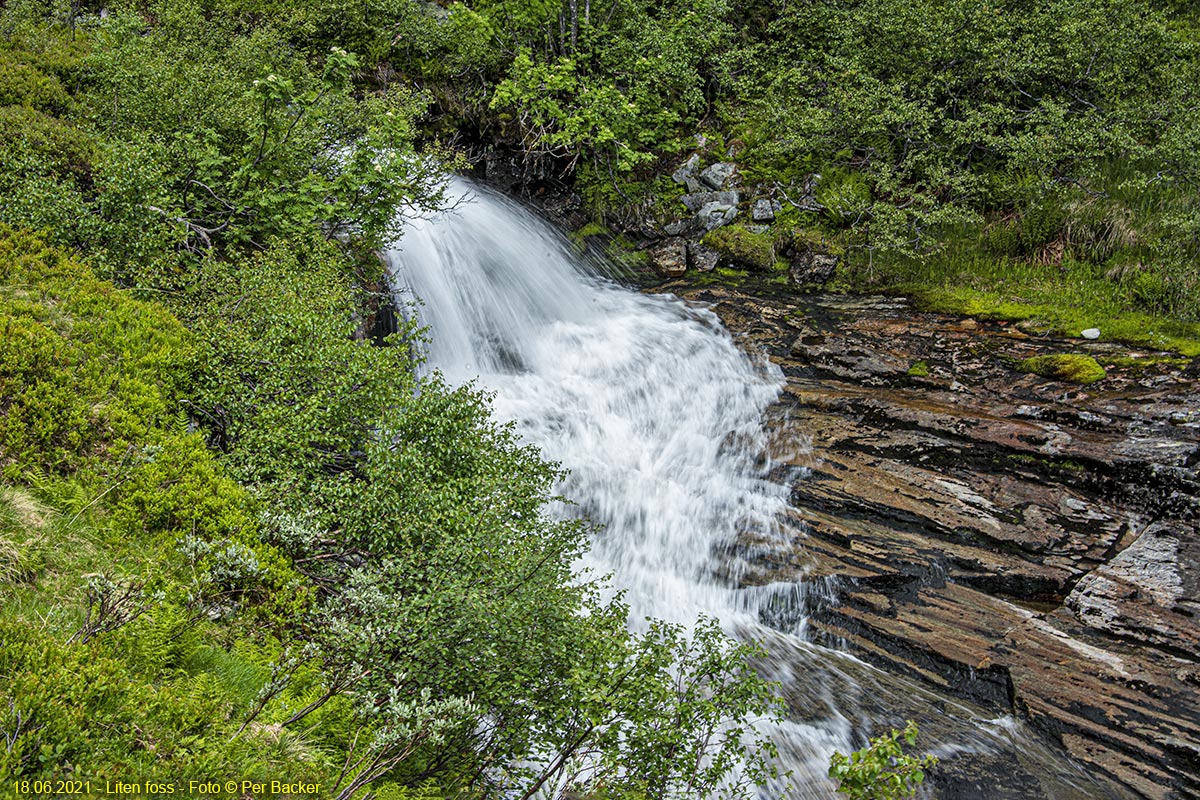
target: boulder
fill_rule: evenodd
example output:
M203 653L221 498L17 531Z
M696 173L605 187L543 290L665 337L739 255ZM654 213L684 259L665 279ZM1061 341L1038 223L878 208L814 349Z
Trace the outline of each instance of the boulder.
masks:
M683 220L677 220L669 223L664 226L663 231L669 236L689 236L701 234L706 230L699 217L691 217Z
M679 237L672 237L650 249L650 257L654 267L660 274L666 277L680 277L686 272L687 264L687 253L686 240Z
M746 227L735 225L708 233L701 242L718 253L718 265L732 268L764 272L769 270L775 262L774 244L770 237L752 232Z
M710 231L733 222L738 214L738 208L734 205L719 201L713 201L702 206L697 215L697 219L701 222L706 231Z
M793 258L790 271L790 279L794 286L817 285L823 285L833 277L838 263L838 258L832 255L820 253L811 250L807 250L799 253Z
M754 201L751 214L752 220L757 223L769 223L774 221L776 210L771 200L767 198L761 198Z
M689 267L701 272L708 272L713 270L717 265L720 255L714 250L696 242L688 242L687 247L687 262Z
M740 201L740 194L735 191L707 191L703 192L696 192L683 195L680 199L684 206L693 213L697 212L708 203L718 203L730 206L736 206Z

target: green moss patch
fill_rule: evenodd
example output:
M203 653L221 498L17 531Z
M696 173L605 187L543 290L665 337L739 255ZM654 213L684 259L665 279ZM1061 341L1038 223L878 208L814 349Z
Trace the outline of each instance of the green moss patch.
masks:
M1016 367L1020 371L1035 374L1052 379L1082 384L1089 384L1104 379L1108 374L1091 356L1076 354L1050 354L1025 359Z
M1178 358L1166 356L1136 356L1106 355L1096 359L1101 366L1121 369L1138 376L1150 372L1162 372L1186 367L1192 360L1185 358Z
M914 377L927 377L929 374L929 368L927 364L923 359L913 363L907 371L907 375Z
M774 243L770 235L754 233L737 225L719 228L706 234L701 242L719 253L722 264L762 271L769 271L775 263Z

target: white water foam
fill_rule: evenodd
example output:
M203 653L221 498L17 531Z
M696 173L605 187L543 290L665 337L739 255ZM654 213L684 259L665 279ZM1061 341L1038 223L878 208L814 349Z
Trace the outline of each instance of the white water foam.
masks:
M568 243L539 220L502 197L455 182L453 189L470 197L453 212L414 223L390 257L394 282L423 301L418 316L432 331L427 360L453 384L474 380L494 393L497 417L516 421L522 437L571 470L561 491L602 527L586 564L599 574L612 573L633 607L634 619L649 616L689 624L702 612L725 619L751 612L730 587L713 578L716 551L733 543L740 530L771 537L786 506L787 489L766 479L756 460L766 450L761 413L779 394L783 377L772 364L751 362L712 313L666 296L643 296L590 274Z

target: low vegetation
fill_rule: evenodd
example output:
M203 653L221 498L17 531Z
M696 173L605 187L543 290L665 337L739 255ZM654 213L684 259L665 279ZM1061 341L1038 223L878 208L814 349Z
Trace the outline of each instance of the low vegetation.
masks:
M752 232L741 226L733 225L715 229L705 235L701 242L716 251L719 257L718 264L723 266L764 272L769 270L775 265L775 252L772 239L769 235Z
M910 720L903 731L894 730L876 737L870 738L866 746L848 756L836 751L831 758L829 776L838 781L838 794L845 794L853 800L899 800L914 797L925 780L926 771L936 766L938 759L932 755L916 756L904 752L904 746L914 747L919 732L916 724Z

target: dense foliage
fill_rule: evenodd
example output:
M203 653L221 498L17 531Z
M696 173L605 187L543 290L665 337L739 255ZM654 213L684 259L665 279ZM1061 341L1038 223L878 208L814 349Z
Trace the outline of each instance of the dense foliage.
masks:
M690 631L656 622L638 636L627 629L627 608L595 578L573 572L589 530L546 513L560 470L491 419L486 395L416 375L417 330L406 324L385 343L368 335L370 317L385 312L381 268L370 252L396 235L406 213L428 211L442 200L433 152L416 146L416 122L427 100L379 70L399 27L422 16L408 3L329 4L179 3L54 4L30 0L0 9L0 381L0 717L0 793L48 779L169 784L191 795L190 781L282 781L320 784L322 797L496 797L570 788L604 797L691 797L715 788L739 797L768 775L770 750L747 722L775 712L770 687L747 666L756 648L729 640L710 622Z
M693 150L709 162L734 157L747 187L785 201L781 224L837 240L845 249L856 285L998 285L980 272L1008 273L1021 292L1054 297L1058 272L1094 287L1088 299L1107 320L1110 294L1121 308L1200 320L1196 272L1200 230L1197 81L1200 76L1200 26L1189 4L1135 0L1055 0L1049 3L881 0L713 2L475 0L404 19L388 57L390 67L427 87L442 129L473 131L486 142L508 142L542 173L574 178L595 215L640 231L671 213L680 190L664 178ZM1023 263L1045 267L1047 277L1025 278Z

